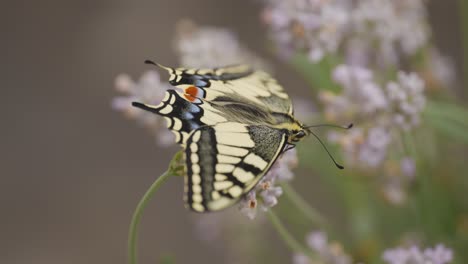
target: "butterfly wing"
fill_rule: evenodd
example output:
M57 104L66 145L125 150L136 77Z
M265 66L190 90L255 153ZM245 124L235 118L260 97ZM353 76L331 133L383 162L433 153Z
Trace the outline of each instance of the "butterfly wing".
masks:
M197 212L214 211L223 209L237 202L243 195L251 190L268 170L278 157L286 144L286 131L262 125L248 125L236 122L225 122L210 126L201 127L193 132L187 140L185 152L187 173L185 179L185 201L188 207Z
M200 100L188 100L185 95L175 90L168 90L160 104L156 105L145 104L137 102L133 102L133 106L155 113L162 116L166 119L168 128L175 134L177 143L184 145L190 133L197 128L208 125L213 125L220 122L226 122L227 120L220 111L212 107L207 103L205 103Z
M170 73L169 83L183 90L188 95L194 98L200 98L212 102L229 102L233 101L240 102L251 105L257 105L271 112L275 112L293 114L292 104L289 97L275 79L265 72L261 71L253 71L249 66L241 65L212 69L199 69L171 68L159 65Z

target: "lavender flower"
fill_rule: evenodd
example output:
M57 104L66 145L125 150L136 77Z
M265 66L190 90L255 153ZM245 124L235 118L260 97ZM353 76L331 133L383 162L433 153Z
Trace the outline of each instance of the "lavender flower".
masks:
M413 127L419 124L420 120L420 114L424 108L425 104L425 97L423 93L425 85L422 79L418 77L418 75L414 73L407 74L403 72L398 72L398 82L393 81L388 83L386 87L387 95L389 99L389 103L392 105L393 115L392 119L394 124L398 126L404 130L408 130Z
M447 248L444 245L440 244L435 247L422 250L418 246L413 246L409 248L405 248L399 247L400 248L389 249L384 252L382 257L385 262L389 264L443 264L450 263L453 259L453 253L451 249Z
M174 143L174 138L172 134L162 122L162 118L149 112L137 109L131 105L131 101L138 101L157 105L161 102L167 89L172 88L169 84L161 82L159 74L155 71L146 71L137 82L133 81L129 75L123 74L117 76L115 82L116 90L124 94L123 96L117 96L112 99L112 107L116 110L121 112L125 115L132 119L134 119L141 124L150 129L151 133L155 136L158 145L167 146Z
M384 64L397 64L400 51L405 55L413 55L422 47L426 45L430 33L428 27L426 19L426 11L422 0L398 0L394 1L378 0L314 0L310 1L302 0L287 1L271 0L265 0L265 9L262 15L263 21L269 26L272 37L279 49L280 56L287 58L298 52L307 53L311 62L316 62L322 59L325 55L339 53L340 47L344 47L345 52L353 49L347 49L348 45L355 45L357 38L361 40L360 45L369 47L376 44L378 52L372 54L371 49L364 49L366 56L381 56L380 60ZM366 61L365 57L361 57L362 61Z
M454 63L451 57L445 56L436 48L431 47L428 53L428 63L426 63L426 66L424 78L427 82L434 85L430 85L434 87L438 87L451 88L456 82L456 71Z
M316 0L312 1L296 0L291 1L270 0L265 1L267 6L264 11L262 16L265 23L271 27L272 37L278 46L282 56L286 58L290 56L297 50L305 52L311 61L316 62L320 60L328 53L335 53L341 41L349 20L349 16L347 10L347 1L326 1Z
M257 56L250 51L240 43L236 35L232 32L226 29L214 27L199 27L189 20L182 20L177 27L177 35L175 40L176 52L179 54L181 65L185 67L200 68L210 68L238 64L248 64L258 69L262 69L268 71L268 65Z
M429 37L429 28L426 19L426 12L423 0L398 0L394 1L378 0L359 0L352 11L352 18L353 30L351 34L360 36L361 39L366 39L368 43L376 43L378 52L375 54L380 57L377 59L384 64L391 65L397 64L400 51L405 55L414 55L418 50L426 45Z
M416 165L414 159L410 157L405 157L400 160L400 168L403 176L404 176L411 180L414 178L416 171Z
M381 88L374 80L373 73L371 70L357 66L338 65L333 72L333 77L335 81L343 87L343 92L339 95L343 98L337 101L347 101L348 105L347 108L351 107L357 114L368 115L384 109L387 107L387 101Z
M240 203L240 211L250 219L254 219L257 213L257 209L259 208L265 211L274 206L278 203L278 197L282 195L283 191L281 187L274 184L278 181L284 181L291 180L293 176L292 168L296 167L298 162L296 150L292 149L283 154L272 166L272 167L252 191L251 190Z
M239 209L242 214L246 215L249 219L253 220L256 217L257 211L258 202L256 198L256 193L255 191L251 191L246 195L240 203Z
M317 254L321 262L318 263L341 264L352 264L352 258L346 254L340 244L336 242L329 242L326 233L319 231L315 231L307 235L306 242L309 247L313 252ZM293 264L312 264L309 258L301 254L295 254L293 257Z
M364 164L368 167L373 168L380 166L387 156L388 148L395 139L390 130L409 130L419 123L421 113L425 106L424 83L415 73L398 72L398 80L389 82L385 85L381 85L374 79L374 74L371 70L359 66L339 65L333 70L333 79L344 88L338 95L327 91L319 93L319 97L325 106L325 117L329 120L336 122L345 122L349 120L360 120L360 126L352 131L329 133L329 140L342 145L348 164Z

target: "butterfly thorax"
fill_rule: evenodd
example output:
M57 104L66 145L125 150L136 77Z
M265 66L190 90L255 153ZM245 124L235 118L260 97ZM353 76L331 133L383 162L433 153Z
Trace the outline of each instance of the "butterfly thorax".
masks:
M273 113L272 115L274 118L276 122L273 126L275 128L279 129L283 129L288 132L287 133L288 137L287 136L287 141L289 144L293 144L298 142L304 137L309 134L308 130L304 128L304 125L299 121L292 116L288 114L282 113Z

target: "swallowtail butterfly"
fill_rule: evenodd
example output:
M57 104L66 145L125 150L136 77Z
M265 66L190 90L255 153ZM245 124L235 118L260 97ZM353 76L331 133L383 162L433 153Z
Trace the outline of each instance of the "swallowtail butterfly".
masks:
M184 200L189 208L197 212L203 212L221 210L234 204L256 186L282 152L312 132L294 117L291 100L276 80L263 71L255 71L246 65L241 65L210 69L198 69L172 68L158 65L170 73L169 83L176 89L166 91L165 96L160 104L155 105L133 102L133 106L161 115L166 119L168 128L174 132L177 141L184 149L186 167ZM147 63L156 64L148 60Z

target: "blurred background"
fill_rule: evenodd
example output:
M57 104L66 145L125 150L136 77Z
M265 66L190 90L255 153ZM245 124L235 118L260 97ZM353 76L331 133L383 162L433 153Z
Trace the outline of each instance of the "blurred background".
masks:
M209 25L228 28L233 31L244 45L274 65L275 75L291 94L300 96L308 93L302 88L306 83L299 79L292 68L280 63L279 59L265 47L268 43L267 29L260 23L261 1L217 1L213 0L185 1L178 0L168 1L145 0L139 1L102 0L90 1L10 1L4 2L1 9L2 49L2 120L0 183L0 263L126 263L127 232L133 210L141 196L158 175L162 174L178 146L158 147L146 131L126 120L111 108L111 100L115 95L114 80L121 72L137 78L150 67L142 63L148 57L166 65L177 66L179 61L174 50L174 39L177 22L188 18L200 25ZM174 259L176 263L225 263L230 250L227 236L216 244L202 243L194 219L203 216L195 215L184 208L182 199L183 189L182 179L173 178L158 192L145 213L140 230L139 253L141 263L156 263L165 258ZM443 1L432 0L427 2L429 20L435 45L453 60L457 74L461 74L462 44L457 0ZM309 177L304 169L299 169L293 184L310 201L329 216L340 217L340 208L330 207L327 192L316 177ZM269 245L263 252L274 252L274 263L290 263L290 252L271 230L259 233L249 229L250 219L238 218L247 225L237 236L257 236L256 240ZM458 83L453 88L459 98L466 98L466 90ZM258 263L256 257L246 256L243 261L231 263ZM462 160L467 151L460 151L451 158ZM260 224L269 228L269 223Z

